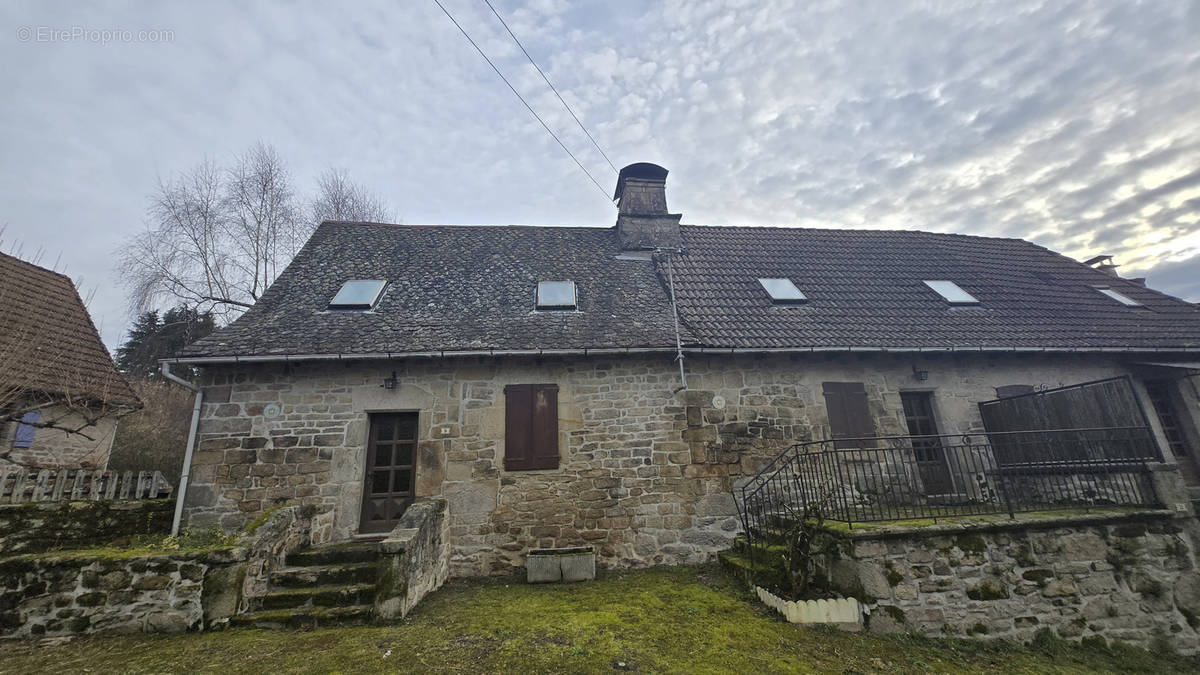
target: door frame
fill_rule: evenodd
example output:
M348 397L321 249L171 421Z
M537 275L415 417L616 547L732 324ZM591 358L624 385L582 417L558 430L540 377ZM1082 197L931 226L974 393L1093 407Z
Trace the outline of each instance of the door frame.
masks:
M360 489L360 500L356 514L355 532L368 535L386 535L404 513L386 522L393 523L384 530L364 529L367 501L371 493L369 485L374 467L373 458L375 451L375 421L381 417L411 415L415 421L412 443L412 455L410 469L408 504L405 509L416 499L417 473L419 469L419 446L421 439L422 422L424 415L421 410L408 409L392 410L371 410L365 411L367 417L362 456L362 469L359 483Z
M937 456L934 460L920 461L915 445L912 449L914 462L918 465L918 473L926 496L955 494L958 487L955 475L951 468L942 439L944 430L935 395L936 388L903 388L898 391L901 397L900 416L905 430L909 432L910 438L920 438L913 436L908 426L908 415L903 404L904 394L920 395L925 398L929 408L928 416L934 428L933 447ZM938 481L944 481L945 491L936 492L927 485L926 473L921 469L938 471Z

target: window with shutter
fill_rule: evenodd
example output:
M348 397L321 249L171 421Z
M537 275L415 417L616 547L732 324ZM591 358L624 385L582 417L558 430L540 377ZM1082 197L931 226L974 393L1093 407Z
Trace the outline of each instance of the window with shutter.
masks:
M559 465L557 396L559 386L552 384L516 384L505 386L505 450L504 465L507 470L557 469Z
M876 447L875 441L847 441L841 439L854 439L875 437L875 428L873 419L870 414L864 385L860 382L822 382L823 392L826 401L831 433L835 448L862 447Z
M13 442L13 448L31 448L34 439L36 429L35 424L41 421L41 411L32 411L24 414L16 430Z

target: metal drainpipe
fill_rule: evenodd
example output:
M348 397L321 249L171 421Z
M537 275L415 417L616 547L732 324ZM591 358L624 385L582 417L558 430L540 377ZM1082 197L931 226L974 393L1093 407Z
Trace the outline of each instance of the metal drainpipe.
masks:
M684 366L684 354L682 347L680 334L678 313L675 292L675 288L673 282L673 259L670 250L667 250L667 258L668 280L673 314L675 335L677 351L676 360L679 365L681 381L681 386L675 390L675 394L688 388Z
M179 485L172 524L171 535L177 536L180 528L183 509L186 497L189 477L203 399L203 391L197 386L171 373L169 361L162 361L161 366L161 372L165 378L182 386L195 393L194 403Z

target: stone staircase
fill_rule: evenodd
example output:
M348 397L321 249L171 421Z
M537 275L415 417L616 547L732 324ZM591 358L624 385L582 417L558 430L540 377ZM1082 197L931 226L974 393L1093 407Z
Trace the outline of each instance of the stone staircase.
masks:
M285 566L271 572L269 590L261 600L261 608L256 611L232 617L230 625L272 628L364 623L372 618L377 568L376 564L378 542L347 542L300 550L287 555Z
M745 581L748 587L761 586L768 588L776 588L787 587L786 565L783 557L786 551L781 531L772 530L764 533L769 544L764 550L760 548L752 553L750 545L744 534L738 535L734 540L732 547L718 554L719 563L735 577Z

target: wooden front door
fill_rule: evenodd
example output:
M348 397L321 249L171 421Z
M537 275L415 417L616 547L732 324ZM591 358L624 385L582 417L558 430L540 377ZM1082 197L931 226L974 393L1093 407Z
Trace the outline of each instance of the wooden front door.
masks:
M393 528L413 500L418 421L418 412L371 414L364 487L359 533L388 532Z
M945 495L953 492L953 486L946 462L944 450L942 446L932 408L932 394L928 392L901 392L901 400L916 462L926 496Z

